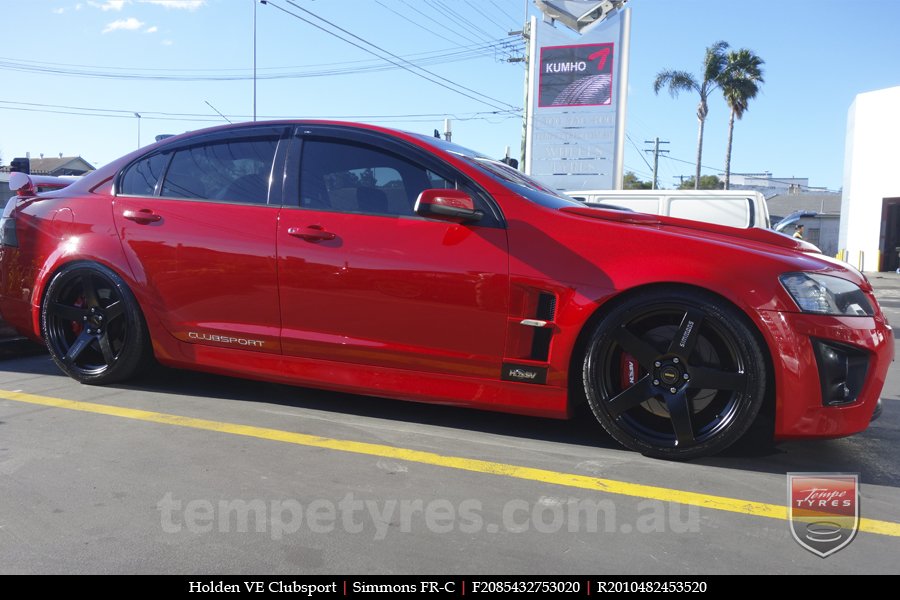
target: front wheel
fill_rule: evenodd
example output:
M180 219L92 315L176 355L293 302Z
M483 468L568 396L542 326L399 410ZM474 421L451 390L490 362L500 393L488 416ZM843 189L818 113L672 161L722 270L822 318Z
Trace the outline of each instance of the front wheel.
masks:
M766 374L765 361L757 340L742 314L716 297L692 289L638 294L616 307L598 323L586 349L583 367L584 386L593 413L604 428L621 444L650 456L673 459L686 459L718 453L739 439L754 421L764 401Z
M74 263L63 268L54 276L47 290L41 312L42 333L52 358L64 372L81 383L90 384L107 384L126 379L136 374L149 358L150 353L147 329L136 300L124 281L111 270L100 265L87 263Z

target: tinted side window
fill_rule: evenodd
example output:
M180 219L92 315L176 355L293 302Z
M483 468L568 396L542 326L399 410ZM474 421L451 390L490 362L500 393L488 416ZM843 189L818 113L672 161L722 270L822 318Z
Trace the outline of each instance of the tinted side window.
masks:
M322 210L370 214L404 216L414 216L413 206L418 196L423 190L431 188L454 188L455 184L420 166L396 155L371 147L359 144L318 140L304 140L300 182L301 207Z
M170 155L154 154L135 163L126 170L121 179L121 188L118 193L126 195L143 196L153 196L157 183L162 175Z
M166 197L213 200L231 202L263 204L267 202L270 177L278 139L274 137L249 138L216 142L194 146L175 151L160 194Z

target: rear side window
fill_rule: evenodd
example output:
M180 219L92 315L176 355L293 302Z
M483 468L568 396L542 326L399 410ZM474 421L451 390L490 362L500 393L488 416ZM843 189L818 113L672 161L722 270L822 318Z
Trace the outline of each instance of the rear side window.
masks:
M240 203L266 204L273 161L277 145L277 136L259 138L248 138L214 142L177 150L167 171L160 195L165 197L210 200Z
M154 154L135 163L128 168L122 176L119 194L138 196L153 196L158 182L162 176L169 156L161 154Z

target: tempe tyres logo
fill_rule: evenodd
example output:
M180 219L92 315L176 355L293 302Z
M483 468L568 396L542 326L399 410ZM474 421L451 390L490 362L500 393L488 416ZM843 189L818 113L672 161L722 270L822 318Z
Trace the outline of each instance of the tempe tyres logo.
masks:
M612 100L613 54L613 43L545 47L541 49L538 107L583 106L597 106L610 105Z
M859 520L858 474L818 473L788 473L787 480L790 526L793 537L801 546L823 558L835 553L849 544L857 532Z

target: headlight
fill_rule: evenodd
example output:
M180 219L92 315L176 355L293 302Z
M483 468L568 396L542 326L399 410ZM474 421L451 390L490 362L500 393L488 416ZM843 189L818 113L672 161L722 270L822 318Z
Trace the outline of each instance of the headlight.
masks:
M857 316L874 316L874 309L860 288L851 282L837 277L812 273L788 273L779 277L781 283L803 312L834 315Z

